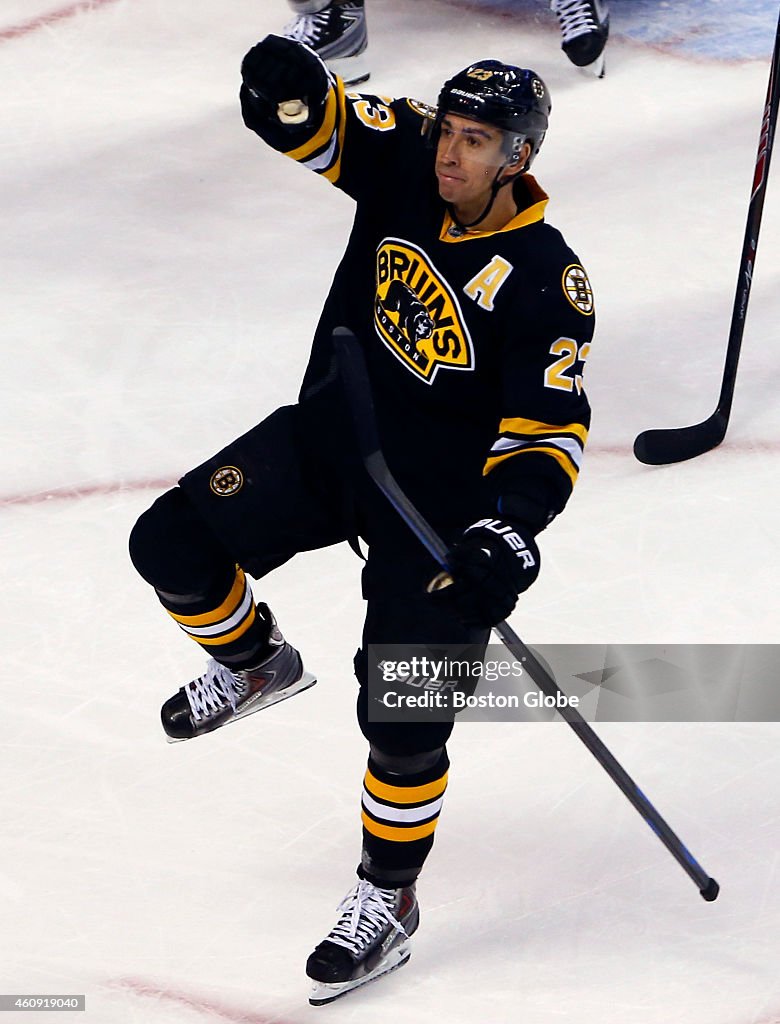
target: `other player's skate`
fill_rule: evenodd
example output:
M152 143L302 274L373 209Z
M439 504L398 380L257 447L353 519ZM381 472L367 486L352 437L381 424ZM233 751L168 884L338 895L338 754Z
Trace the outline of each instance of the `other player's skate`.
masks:
M577 66L588 70L600 78L604 76L605 68L604 51L609 33L609 14L606 0L551 0L551 8L559 19L562 36L562 48L571 62Z
M164 703L161 710L162 725L170 742L188 739L209 732L290 697L314 685L317 679L304 669L300 655L282 636L267 606L261 606L271 619L272 625L268 640L269 654L255 667L234 672L211 658L203 675L188 683Z
M339 905L340 916L337 923L329 934L315 949L307 960L306 973L314 983L309 1001L313 1005L323 1005L405 964L411 955L410 938L419 925L419 912L414 885L399 889L378 888L366 880L361 880Z
M354 85L366 81L370 75L367 56L367 27L364 0L297 0L292 5L302 12L284 28L283 35L307 44L325 61L330 69L341 77L347 85Z

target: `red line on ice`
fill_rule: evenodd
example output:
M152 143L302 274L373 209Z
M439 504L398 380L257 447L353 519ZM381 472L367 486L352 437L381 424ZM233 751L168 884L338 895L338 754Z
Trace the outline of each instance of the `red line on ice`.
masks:
M156 478L78 485L14 494L0 495L0 509L103 496L132 493L148 490L164 491L175 485L176 479L172 476L165 478ZM780 454L780 441L727 441L716 449L712 458L727 456L772 455ZM635 469L641 469L639 462L635 462L629 445L590 445L585 451L588 457L611 456L630 457ZM664 467L644 467L645 471L658 471ZM698 458L694 463L699 464Z
M18 38L51 24L65 20L81 12L87 12L117 1L115 0L79 0L48 13L37 16L19 24L0 29L0 41Z
M263 1015L251 1011L234 1008L210 999L205 999L183 992L161 987L136 978L119 978L108 983L113 987L130 990L136 995L149 997L158 1000L166 1000L219 1018L237 1024L284 1024L284 1020L275 1014Z
M173 478L163 478L132 481L123 483L117 482L100 483L88 485L48 489L43 491L24 493L14 495L0 496L0 508L41 504L56 501L78 500L78 499L147 490L165 490L173 486L177 480Z

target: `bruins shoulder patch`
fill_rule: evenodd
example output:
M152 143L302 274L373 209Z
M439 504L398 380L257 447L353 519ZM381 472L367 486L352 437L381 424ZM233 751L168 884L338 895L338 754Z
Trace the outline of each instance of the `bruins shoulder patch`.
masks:
M586 272L580 264L571 264L565 268L562 277L562 285L564 294L571 305L582 314L588 316L594 313L594 302L592 289Z
M234 466L223 466L214 472L211 477L209 482L210 488L215 495L222 497L232 496L237 493L242 489L244 481L243 474L240 469Z
M427 103L406 97L407 105L418 114L428 119L435 119L437 112L437 108Z

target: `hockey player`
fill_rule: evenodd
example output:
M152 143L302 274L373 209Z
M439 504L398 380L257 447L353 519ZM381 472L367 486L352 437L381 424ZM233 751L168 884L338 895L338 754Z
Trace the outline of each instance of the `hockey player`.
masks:
M609 14L607 0L551 0L551 8L558 18L561 32L561 47L568 58L575 66L586 68L598 77L603 77L605 69L604 52L609 34Z
M326 61L331 70L342 76L346 84L353 85L366 81L370 75L367 51L368 41L364 0L287 0L296 16L284 29L284 34L309 45ZM604 51L609 33L609 16L607 0L550 0L550 7L559 19L563 51L574 65L590 69L600 78L604 73Z
M367 49L368 40L365 7L365 0L287 0L295 16L283 30L285 36L309 45L325 60L330 70L342 77L346 85L355 85L366 81L370 76Z
M358 723L370 746L362 800L363 843L357 884L341 905L338 922L307 960L313 1004L325 1003L406 962L419 915L415 884L430 849L447 785L449 721L400 723L374 721L367 693L370 644L472 645L481 654L491 626L507 617L540 570L536 537L563 510L578 474L591 415L581 380L593 333L594 301L586 272L559 232L543 220L548 198L529 171L545 137L551 105L546 86L536 73L488 59L469 66L444 83L436 109L411 100L351 94L308 47L282 37L268 36L243 59L241 101L244 120L266 143L342 190L356 202L355 222L322 313L297 404L281 408L186 476L141 516L131 535L132 560L177 623L213 657L207 671L163 704L163 726L171 739L190 739L298 692L314 682L294 648L281 637L267 604L255 604L246 573L259 579L298 553L361 536L369 547L361 582L368 609L356 661ZM438 567L368 478L362 467L335 364L331 332L341 324L353 330L364 346L385 457L403 488L450 546L451 586L430 590Z

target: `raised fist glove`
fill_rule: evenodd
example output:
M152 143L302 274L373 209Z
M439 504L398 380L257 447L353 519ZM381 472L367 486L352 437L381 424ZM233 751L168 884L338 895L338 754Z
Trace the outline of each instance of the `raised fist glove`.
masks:
M308 47L285 37L269 35L248 52L243 60L241 70L243 85L241 92L245 120L250 128L251 109L265 117L279 117L281 104L294 100L301 101L305 115L296 123L311 122L323 107L330 85L330 77L322 60Z
M450 607L465 625L476 628L490 628L506 618L514 608L519 594L532 585L539 573L540 557L533 535L526 527L497 519L484 519L470 526L448 554L449 573L437 576L428 587L433 600Z

